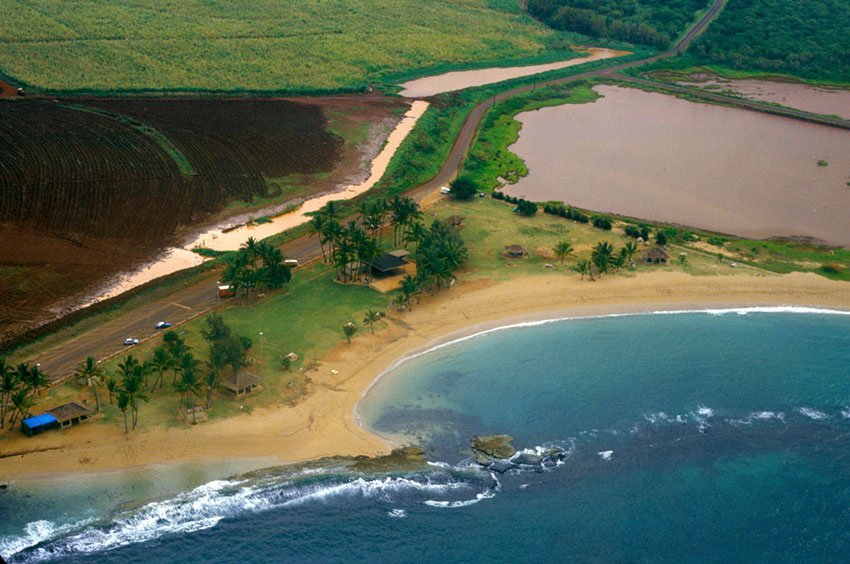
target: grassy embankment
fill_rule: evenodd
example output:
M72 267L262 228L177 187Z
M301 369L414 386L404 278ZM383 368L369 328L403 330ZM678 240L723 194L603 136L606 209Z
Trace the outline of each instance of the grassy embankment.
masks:
M362 91L369 85L384 84L387 76L420 76L443 70L548 61L569 57L573 35L551 30L530 17L512 0L455 0L425 3L413 0L393 0L379 5L363 0L313 3L263 0L259 3L240 0L219 5L193 0L160 10L154 2L128 3L121 0L69 4L58 0L43 0L33 4L8 6L0 23L0 58L3 72L20 84L50 91L116 93L155 91L324 93Z

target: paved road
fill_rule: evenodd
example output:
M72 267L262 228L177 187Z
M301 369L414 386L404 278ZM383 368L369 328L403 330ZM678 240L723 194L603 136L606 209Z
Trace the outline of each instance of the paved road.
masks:
M167 296L108 321L98 327L47 351L31 361L40 363L46 374L57 381L67 378L88 355L102 360L128 351L121 344L126 337L145 339L156 337L158 333L153 327L158 320L167 320L176 324L185 322L209 311L219 304L216 289L217 273L213 273ZM647 58L505 91L478 105L472 110L460 132L444 165L434 179L409 191L408 195L420 201L451 180L459 169L486 112L494 104L509 97L549 84L562 84L611 74L630 68L673 56L685 50L693 39L703 32L724 5L727 0L716 0L711 8L670 51ZM305 236L285 244L282 249L288 257L296 258L303 264L322 256L317 236Z

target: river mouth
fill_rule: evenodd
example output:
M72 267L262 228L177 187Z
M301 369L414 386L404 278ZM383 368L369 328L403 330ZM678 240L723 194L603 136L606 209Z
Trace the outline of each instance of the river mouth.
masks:
M530 175L505 188L506 193L539 201L556 200L592 210L690 226L745 237L808 237L838 246L850 246L850 232L846 228L850 219L850 134L841 130L734 108L689 102L667 95L602 84L593 88L604 97L592 103L547 108L517 115L523 130L511 149L526 162Z

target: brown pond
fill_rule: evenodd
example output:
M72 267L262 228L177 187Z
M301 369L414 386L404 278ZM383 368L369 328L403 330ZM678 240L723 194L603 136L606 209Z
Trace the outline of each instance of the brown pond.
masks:
M755 100L770 102L814 113L829 115L837 115L845 119L850 119L850 90L812 86L804 84L767 80L746 79L742 80L728 80L712 75L692 76L690 81L679 81L678 84L697 87L718 92L727 92ZM703 78L706 80L694 80Z
M806 236L850 247L850 132L740 109L688 102L671 96L612 86L596 86L596 91L605 96L593 103L546 108L518 115L523 126L518 142L510 148L527 162L530 174L504 191L539 201L560 200L583 208L693 226L747 237ZM819 159L827 162L829 166L818 166Z

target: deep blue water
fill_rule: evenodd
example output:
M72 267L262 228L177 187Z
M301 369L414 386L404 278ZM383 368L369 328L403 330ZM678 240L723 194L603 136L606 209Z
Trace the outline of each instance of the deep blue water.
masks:
M426 447L431 469L411 474L355 475L341 468L277 471L211 482L179 494L117 506L115 501L134 501L135 489L123 496L115 483L48 491L0 494L0 550L20 561L55 558L109 562L235 561L404 561L559 560L846 561L850 533L850 315L735 312L649 315L573 320L496 331L442 347L404 363L379 382L359 408L364 421L377 432ZM501 474L472 463L467 444L475 434L509 433L527 464ZM556 447L564 460L540 462L533 453Z

